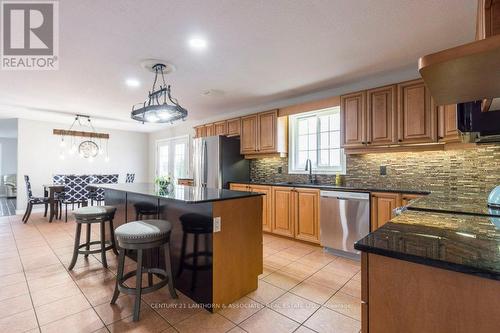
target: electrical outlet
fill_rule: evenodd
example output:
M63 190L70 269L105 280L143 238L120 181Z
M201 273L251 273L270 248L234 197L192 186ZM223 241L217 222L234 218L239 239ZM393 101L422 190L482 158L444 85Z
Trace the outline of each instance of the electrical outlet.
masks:
M220 232L221 230L221 217L214 217L213 220L213 232Z
M380 175L387 175L387 167L385 165L381 165L380 168Z
M278 174L282 174L283 170L282 167L278 167L277 170Z

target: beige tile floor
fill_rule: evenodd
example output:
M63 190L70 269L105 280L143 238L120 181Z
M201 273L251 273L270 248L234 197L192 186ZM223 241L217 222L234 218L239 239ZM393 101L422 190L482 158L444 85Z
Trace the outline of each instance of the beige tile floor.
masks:
M360 332L360 267L358 262L323 253L320 248L264 234L264 272L259 278L259 288L216 314L197 308L193 301L181 293L179 300L172 300L165 288L144 296L140 322L134 324L131 317L133 299L129 296L121 296L116 305L108 305L113 292L116 267L116 259L112 253L108 254L109 269L102 268L99 255L91 256L86 260L80 257L73 271L67 271L71 256L75 225L73 221L48 223L40 214L33 214L28 224L23 224L20 216L0 217L0 332L237 332ZM134 266L131 260L129 266L132 270Z

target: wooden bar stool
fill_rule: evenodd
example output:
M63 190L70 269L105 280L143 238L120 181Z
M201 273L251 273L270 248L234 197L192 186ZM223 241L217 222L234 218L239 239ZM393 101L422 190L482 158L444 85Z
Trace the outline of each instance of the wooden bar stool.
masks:
M118 227L115 232L117 239L119 255L118 271L114 293L110 303L115 304L120 292L131 295L135 295L135 300L133 318L134 321L138 321L140 312L141 295L149 293L157 290L168 284L170 294L172 298L178 298L175 289L171 266L170 249L170 236L172 227L170 222L162 220L144 220L142 221L135 221L124 224ZM143 250L163 247L165 260L165 269L155 268L151 268L143 269ZM124 274L125 254L126 250L137 250L137 269L128 273ZM124 285L125 281L134 276L136 277L136 284L135 288L131 288ZM147 272L150 278L148 287L142 287L142 276L143 272ZM162 277L161 281L152 285L152 274Z
M213 266L211 265L212 253L209 246L209 236L213 231L212 217L194 213L188 213L183 215L179 218L181 222L183 231L183 237L182 241L181 254L177 276L179 277L185 268L192 271L191 288L193 291L196 287L197 272L200 270L209 270ZM189 234L194 235L193 251L189 253L186 253L187 243ZM203 251L199 251L199 236L204 234L204 242L205 248ZM205 263L201 265L198 261L200 257L205 258ZM188 263L188 259L192 259L192 263Z
M113 221L116 210L116 208L111 206L92 206L88 207L83 207L74 211L76 226L76 232L72 259L68 269L72 270L76 263L78 254L84 254L86 258L90 254L97 253L101 253L102 263L105 268L107 268L106 251L111 250L117 255L118 255L116 248L114 234ZM100 224L100 241L91 241L91 225L96 223ZM86 224L86 242L80 245L80 241L82 224ZM110 241L105 241L105 223L108 222L110 231ZM90 250L91 245L99 245L101 246L97 249Z

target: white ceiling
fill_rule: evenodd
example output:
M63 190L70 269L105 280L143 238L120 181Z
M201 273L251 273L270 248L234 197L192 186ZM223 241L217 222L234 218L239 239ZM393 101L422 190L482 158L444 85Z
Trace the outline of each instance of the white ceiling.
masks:
M16 116L70 122L69 114L81 113L103 118L98 126L151 131L159 126L143 126L129 119L130 107L144 100L153 79L153 75L140 67L140 61L146 58L160 58L174 63L178 70L167 77L173 88L173 94L188 111L190 120L199 120L300 95L337 87L376 74L417 65L417 59L423 55L474 40L476 0L267 0L228 0L152 1L122 0L118 1L60 0L60 69L56 71L0 71L0 116ZM208 39L208 48L203 52L190 50L187 41L193 34ZM125 86L124 80L131 77L139 79L143 86L133 89ZM217 89L226 92L221 96L200 96L204 89Z

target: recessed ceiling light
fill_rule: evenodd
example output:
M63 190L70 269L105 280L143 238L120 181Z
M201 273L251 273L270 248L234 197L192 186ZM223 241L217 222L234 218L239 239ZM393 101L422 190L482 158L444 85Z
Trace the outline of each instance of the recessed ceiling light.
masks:
M207 42L205 39L197 37L194 37L190 39L189 42L190 47L197 50L201 50L206 48L207 46Z
M140 82L136 79L130 78L128 80L127 78L125 82L127 86L132 87L138 87L140 86Z

